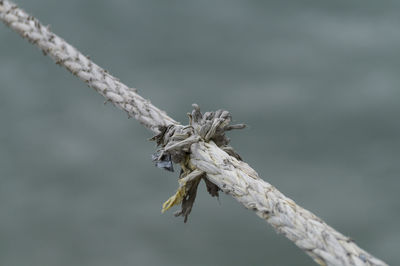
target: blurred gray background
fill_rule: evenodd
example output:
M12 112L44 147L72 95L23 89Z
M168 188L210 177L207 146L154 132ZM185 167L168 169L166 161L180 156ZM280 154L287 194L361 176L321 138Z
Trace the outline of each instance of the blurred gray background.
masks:
M400 1L315 1L209 1L121 0L105 1L17 0L18 4L99 64L179 121L187 123L186 115L195 101L204 110L228 109L236 122L246 122L248 129L230 133L232 144L247 162L258 171L261 177L343 233L353 238L363 248L392 265L400 265L399 199L400 151L399 101L400 97ZM203 184L188 223L173 217L174 210L161 215L161 204L177 189L177 174L156 169L150 159L156 145L146 140L152 135L134 120L128 120L126 114L110 105L103 106L104 99L5 26L0 24L0 265L14 266L81 265L89 266L126 265L309 265L314 263L290 242L251 212L226 195L220 196L220 203L207 195Z

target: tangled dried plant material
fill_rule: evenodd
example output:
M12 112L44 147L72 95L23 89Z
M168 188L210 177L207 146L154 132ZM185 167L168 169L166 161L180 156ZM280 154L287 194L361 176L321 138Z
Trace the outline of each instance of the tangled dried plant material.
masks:
M171 125L159 128L160 133L150 139L156 142L160 148L151 156L155 162L157 167L171 171L173 171L172 162L181 164L181 172L179 178L179 187L176 193L163 204L162 213L173 206L181 203L181 210L175 213L175 216L184 216L185 223L191 211L195 200L199 183L203 179L206 185L207 190L212 197L218 197L219 187L206 178L205 172L198 170L188 163L191 145L200 141L207 142L212 141L219 147L230 155L241 161L241 158L229 144L230 139L226 137L225 132L234 129L241 129L245 127L245 124L230 125L231 120L231 116L228 111L220 110L213 112L207 112L202 114L198 105L193 103L194 110L188 114L189 118L189 125L185 126L179 125Z

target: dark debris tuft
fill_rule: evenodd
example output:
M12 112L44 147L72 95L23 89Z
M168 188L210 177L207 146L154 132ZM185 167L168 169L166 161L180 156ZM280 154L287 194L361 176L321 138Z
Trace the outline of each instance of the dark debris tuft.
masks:
M188 114L189 118L189 125L185 126L175 124L159 127L159 134L153 136L150 140L155 141L159 147L156 153L152 154L152 158L158 168L164 169L169 171L173 171L173 163L181 163L182 169L179 178L183 178L193 171L187 163L191 145L196 142L203 141L207 142L212 141L218 146L230 155L239 160L243 160L229 144L230 139L226 137L225 132L235 129L242 129L246 126L244 124L230 125L231 120L231 116L228 111L220 110L213 112L207 112L202 114L198 105L193 103L193 111ZM205 182L208 193L213 197L218 197L220 189L217 185L208 180L206 174L204 174L185 184L186 192L181 204L181 210L175 213L175 216L183 216L185 224L193 206L197 193L197 189L202 178Z

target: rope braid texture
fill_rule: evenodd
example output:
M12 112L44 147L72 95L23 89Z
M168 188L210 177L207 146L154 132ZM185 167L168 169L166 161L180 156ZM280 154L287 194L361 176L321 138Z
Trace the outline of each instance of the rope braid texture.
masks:
M286 197L273 186L261 179L258 175L249 165L242 161L240 157L228 144L229 140L225 136L225 131L241 128L245 125L229 125L231 118L229 112L223 111L201 114L197 104L189 117L189 126L183 126L171 118L164 112L136 93L134 89L129 88L55 34L33 17L28 15L9 0L0 0L0 18L5 24L42 50L45 55L49 55L57 64L63 66L120 109L126 111L129 117L133 117L157 135L153 137L160 148L152 157L157 166L169 170L173 170L172 162L179 163L182 169L180 175L178 192L163 205L163 212L175 204L181 204L181 209L176 215L184 216L186 222L195 199L197 187L201 180L205 181L209 193L213 196L218 196L219 190L231 195L249 209L255 211L258 216L265 220L275 228L277 232L282 233L321 265L386 265L383 261L379 260L360 248L349 238L336 231L312 213L299 206L292 200Z

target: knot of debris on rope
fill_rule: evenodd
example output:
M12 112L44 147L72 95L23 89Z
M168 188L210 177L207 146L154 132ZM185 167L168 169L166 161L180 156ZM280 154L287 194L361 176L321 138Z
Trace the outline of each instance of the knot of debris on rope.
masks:
M162 213L173 206L181 203L181 210L175 213L175 216L184 216L184 222L186 222L195 200L199 183L203 179L206 185L208 191L212 197L218 197L219 188L207 179L205 173L195 168L189 164L190 149L192 144L201 141L207 142L212 141L223 150L232 156L240 160L241 158L229 144L230 139L226 137L225 132L235 129L242 129L246 126L243 124L230 125L231 117L229 111L219 110L202 114L198 105L193 103L194 110L188 114L189 118L189 125L184 126L180 125L172 125L164 126L159 128L160 133L150 139L156 142L159 149L151 156L157 167L170 171L174 171L173 163L180 164L181 168L179 179L179 187L176 193L163 204Z

